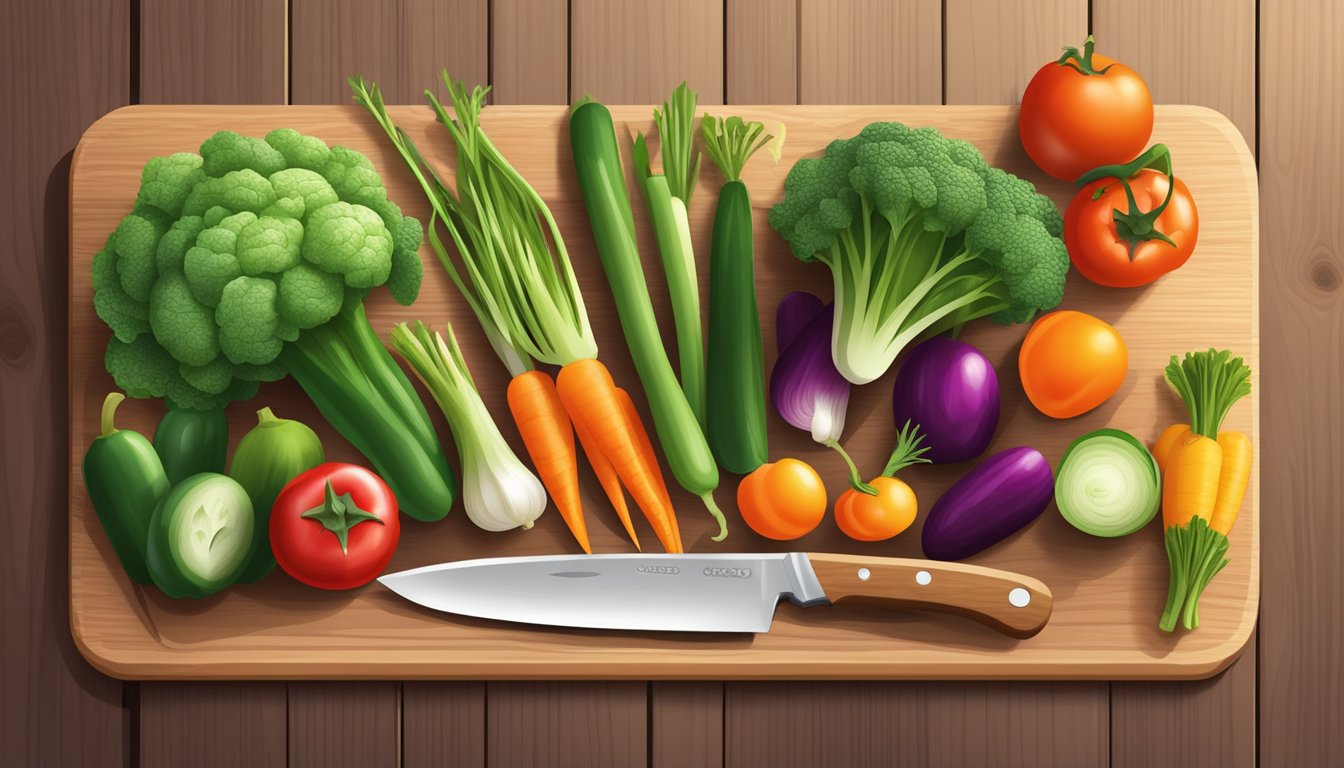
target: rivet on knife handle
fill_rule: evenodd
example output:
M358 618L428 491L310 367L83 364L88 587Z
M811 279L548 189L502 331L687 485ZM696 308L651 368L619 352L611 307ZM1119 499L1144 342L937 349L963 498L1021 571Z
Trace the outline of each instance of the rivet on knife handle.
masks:
M831 604L854 604L903 609L952 613L970 618L1011 636L1025 638L1036 634L1046 625L1052 610L1051 590L1038 580L1010 572L959 563L818 553L808 553L808 559L819 583Z

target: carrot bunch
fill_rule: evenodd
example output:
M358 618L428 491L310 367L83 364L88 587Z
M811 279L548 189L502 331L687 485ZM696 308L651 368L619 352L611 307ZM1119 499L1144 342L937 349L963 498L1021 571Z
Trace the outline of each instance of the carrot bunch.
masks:
M1183 361L1173 356L1165 371L1166 381L1188 408L1190 423L1172 425L1161 434L1152 451L1163 477L1162 508L1165 544L1170 568L1169 594L1159 625L1164 631L1174 631L1178 618L1187 630L1197 628L1199 597L1216 574L1227 565L1228 536L1240 511L1249 479L1253 452L1249 439L1240 432L1220 432L1221 424L1233 404L1250 393L1250 368L1227 350L1187 353Z
M478 87L471 91L444 71L442 77L451 99L451 114L429 90L425 94L456 148L456 190L450 189L426 162L408 135L393 123L377 87L356 76L349 80L356 101L367 109L392 142L428 198L432 213L427 233L430 244L454 284L475 314L490 344L512 376L506 395L511 413L541 481L582 550L592 552L579 494L576 435L599 481L635 545L639 547L622 488L629 490L667 552L683 552L672 504L652 444L628 393L615 385L606 367L597 358L598 351L584 303L560 232L545 202L501 154L478 123L488 89ZM453 261L438 230L446 230L462 263ZM534 362L560 367L557 377L534 367Z

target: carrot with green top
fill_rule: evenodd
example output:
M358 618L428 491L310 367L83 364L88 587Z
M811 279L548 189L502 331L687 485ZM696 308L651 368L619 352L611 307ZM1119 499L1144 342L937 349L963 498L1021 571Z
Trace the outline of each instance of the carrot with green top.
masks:
M1250 368L1228 351L1211 350L1187 354L1182 361L1173 356L1166 370L1166 381L1186 405L1191 420L1187 430L1181 425L1166 430L1154 448L1163 474L1162 509L1165 543L1171 572L1167 600L1159 625L1165 631L1173 631L1178 620L1188 629L1197 628L1199 597L1215 575L1227 565L1228 535L1241 505L1251 469L1251 444L1241 433L1220 433L1219 429L1231 406L1250 393Z
M629 519L622 495L611 492L612 475L628 488L670 550L680 547L661 474L648 471L648 461L639 448L642 425L630 422L617 387L597 357L598 349L561 233L546 203L491 142L479 123L488 89L478 87L470 91L443 71L443 80L451 100L452 113L428 90L426 97L456 149L456 184L451 189L428 164L408 135L393 123L377 87L356 76L349 80L356 101L367 109L395 147L427 197L432 212L427 239L446 272L478 320L492 347L511 374L509 406L543 483L582 549L591 551L577 488L577 454L572 441L577 426L591 462L624 523ZM535 362L561 367L558 379L533 368ZM461 263L453 260L439 229L446 231Z

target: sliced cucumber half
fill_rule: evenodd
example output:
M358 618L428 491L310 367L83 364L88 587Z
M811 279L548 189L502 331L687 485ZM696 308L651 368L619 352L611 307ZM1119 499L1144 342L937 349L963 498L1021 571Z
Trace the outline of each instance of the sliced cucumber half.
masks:
M252 546L255 518L250 498L241 485L227 476L213 473L202 473L189 477L171 489L156 508L150 527L148 554L149 569L155 585L171 597L201 597L224 589L237 579L246 563Z

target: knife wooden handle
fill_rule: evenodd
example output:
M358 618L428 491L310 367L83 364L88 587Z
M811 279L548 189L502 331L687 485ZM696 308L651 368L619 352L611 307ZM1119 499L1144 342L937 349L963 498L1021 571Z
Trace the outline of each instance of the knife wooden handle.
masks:
M831 604L870 605L887 608L944 612L965 616L1011 636L1025 638L1036 634L1046 625L1052 610L1052 595L1048 587L1036 579L1009 572L972 565L926 560L871 557L809 552L808 559L819 583Z

